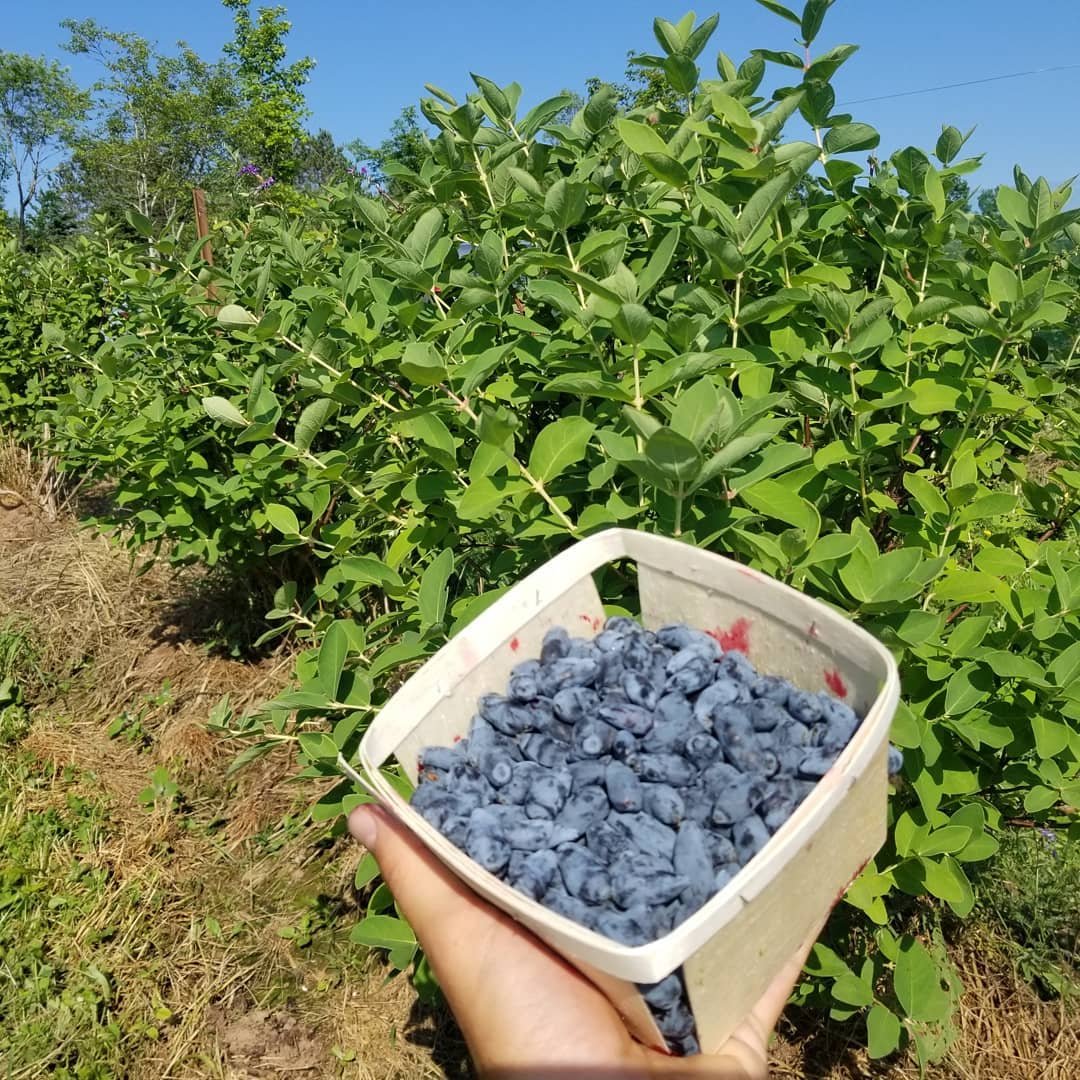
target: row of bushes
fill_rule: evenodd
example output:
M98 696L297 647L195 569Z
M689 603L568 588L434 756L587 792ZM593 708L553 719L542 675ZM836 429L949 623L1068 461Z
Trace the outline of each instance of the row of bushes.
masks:
M682 105L620 113L614 93L603 87L565 124L563 95L518 116L519 89L475 77L477 92L461 103L435 87L422 109L439 132L418 170L389 167L404 200L349 186L326 191L309 213L217 223L211 267L187 226L156 236L142 219L97 228L71 249L35 260L7 249L0 257L0 424L26 435L47 424L64 469L114 484L114 508L103 517L135 550L150 545L175 561L220 565L276 588L266 637L289 634L307 645L297 664L297 687L259 717L217 716L220 726L248 739L247 760L286 738L298 738L310 774L334 774L395 678L570 540L612 525L661 531L741 560L847 611L892 648L903 667L903 701L892 736L906 753L887 845L852 887L813 957L799 998L844 1018L866 1015L871 1052L880 1057L911 1041L925 1060L943 1051L955 988L940 950L917 948L917 982L894 980L902 933L931 931L943 906L964 917L975 903L971 878L1016 817L1071 834L1080 795L1080 580L1075 513L1080 481L1074 365L1079 332L1077 211L1064 210L1071 192L1022 175L997 191L995 212L976 215L949 194L977 166L956 129L944 128L933 156L909 146L867 173L845 157L875 148L877 132L835 111L831 79L855 47L839 45L810 60L760 49L738 67L721 52L713 76L698 67L716 22L658 22L655 67ZM313 810L329 820L358 799L344 781ZM627 581L615 575L602 581L606 603L629 605ZM814 141L783 140L783 129L801 116ZM797 81L766 96L759 88L777 70ZM800 22L809 55L821 18ZM396 964L407 965L415 952L397 936Z

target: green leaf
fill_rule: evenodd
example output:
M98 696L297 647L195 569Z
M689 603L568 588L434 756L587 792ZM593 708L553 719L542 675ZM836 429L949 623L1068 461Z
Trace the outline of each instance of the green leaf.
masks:
M692 483L702 466L702 458L697 448L687 438L668 428L659 428L646 442L645 451L646 459L666 477L675 483L684 487Z
M322 398L314 401L305 407L296 425L293 441L298 450L304 452L309 450L316 436L334 414L338 407L337 403L327 398Z
M512 116L513 110L504 92L492 81L475 73L471 73L471 77L480 91L486 105L495 118L504 120Z
M448 596L447 584L454 567L454 558L452 550L444 548L425 570L421 578L417 596L417 604L422 626L427 627L440 625L444 618Z
M584 458L586 449L594 431L594 423L580 416L568 416L555 421L543 428L536 437L530 454L528 467L533 476L542 483L547 483Z
M735 237L741 250L745 248L749 241L763 224L767 223L777 211L800 180L804 170L797 172L790 168L785 168L776 176L758 188L746 203L736 223Z
M225 398L217 396L211 396L202 398L202 405L206 413L213 419L235 428L245 428L249 425L247 420L238 408Z
M642 155L642 160L651 173L659 179L673 187L680 188L686 187L690 183L691 177L685 166L676 159L665 153L650 153Z
M901 1036L901 1023L894 1013L883 1005L875 1003L870 1009L867 1015L867 1047L870 1058L875 1059L886 1057L894 1052L899 1048Z
M880 144L880 134L872 127L864 123L849 123L832 127L824 138L824 150L830 154L841 154L873 149Z
M270 503L265 506L264 511L269 522L273 528L287 536L299 536L301 531L296 514L289 507L276 503Z
M443 214L436 208L430 208L420 216L404 243L404 247L413 260L422 267L437 239L442 235L443 227Z
M994 691L996 684L991 674L975 662L970 662L952 675L947 684L945 702L945 713L951 716L963 714L985 699Z
M647 309L641 305L633 303L623 303L611 324L621 340L633 345L637 345L645 341L652 327L653 319Z
M508 499L529 489L527 484L521 479L513 479L502 476L498 477L479 476L471 481L458 502L457 509L458 516L464 521L484 521L491 517Z
M599 88L597 92L590 97L583 110L583 118L586 128L593 133L598 133L608 126L618 113L618 98L614 87L609 84L605 84Z
M445 366L436 348L431 343L414 341L406 345L400 367L402 374L412 382L421 386L437 385L445 380L447 375Z
M860 1007L871 1005L874 999L872 986L857 975L852 972L838 976L831 986L831 993L834 999L843 1003Z
M801 18L790 9L773 0L755 0L759 5L778 15L801 28Z
M217 314L217 322L222 328L232 330L242 330L257 324L258 320L251 312L239 305L229 304L222 307Z
M367 916L354 926L349 936L352 943L365 945L376 948L393 949L401 947L415 947L417 943L415 935L408 923L401 919L391 916L377 914Z
M999 517L1011 513L1016 507L1019 501L1017 496L1004 492L995 492L979 498L962 509L957 516L956 523L961 525L976 521Z
M333 700L337 700L338 690L350 645L350 633L346 623L336 619L327 629L319 649L317 664L320 684L327 695Z
M924 477L916 473L904 473L903 482L904 486L912 495L926 514L931 515L937 514L948 518L949 512L948 505L936 487Z
M303 732L298 737L300 749L309 760L316 761L336 761L338 753L338 747L329 735L319 732Z
M932 166L927 168L923 176L923 192L933 211L935 220L941 220L945 215L947 203L942 181L939 173Z
M668 148L663 139L652 126L620 117L615 123L616 128L623 143L634 153L639 155L652 154L668 155Z
M585 185L560 178L549 189L544 200L545 210L552 219L553 226L557 231L562 232L577 224L584 217L587 206L587 191Z
M933 830L926 839L916 842L911 851L916 854L926 856L948 854L962 850L970 840L972 834L971 829L961 825L951 825Z
M1047 673L1056 686L1064 688L1072 685L1080 674L1080 642L1074 642L1057 655L1047 669Z
M801 20L801 32L803 41L806 46L810 45L819 33L826 14L833 0L806 0Z
M363 889L377 878L380 872L377 861L372 853L366 852L360 861L354 875L354 888L359 891Z
M637 277L638 298L643 299L660 283L668 269L681 237L681 229L676 226L666 232L647 263Z
M907 1017L917 1021L934 1022L943 1019L949 1008L949 996L942 988L938 967L932 956L920 942L908 935L900 941L899 952L893 975L894 992Z
M1001 263L995 262L990 267L988 273L988 286L991 299L995 306L1000 306L1003 302L1016 303L1021 297L1021 286L1015 271Z
M820 529L820 517L815 507L806 500L777 481L763 479L748 490L739 490L739 496L752 508L769 517L775 518L802 530L811 544L815 542Z
M677 433L683 436L700 449L704 447L716 430L721 410L720 394L715 385L708 377L696 381L679 396L670 417L670 427Z

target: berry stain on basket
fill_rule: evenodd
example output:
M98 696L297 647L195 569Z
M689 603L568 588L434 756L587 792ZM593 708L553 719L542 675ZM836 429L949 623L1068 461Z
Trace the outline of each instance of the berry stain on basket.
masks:
M706 632L713 637L724 651L738 651L748 656L750 645L749 635L750 621L742 617L735 620L727 630L716 628Z
M823 677L826 685L832 693L841 698L846 698L848 694L848 688L843 678L838 670L834 668L830 668L823 671Z
M520 648L520 642L518 637L514 636L510 641L509 646L512 652L517 652Z
M521 660L512 670L506 693L482 695L468 735L453 746L430 746L420 753L420 782L411 803L426 820L479 865L551 911L621 944L638 947L666 936L721 891L764 848L833 765L862 722L849 705L826 692L809 693L774 675L759 673L748 657L750 620L739 618L728 628L705 632L677 623L649 631L627 616L614 616L604 623L582 614L595 638L575 638L559 625L546 631L538 658ZM696 1028L681 969L640 989L671 1052L698 1053Z

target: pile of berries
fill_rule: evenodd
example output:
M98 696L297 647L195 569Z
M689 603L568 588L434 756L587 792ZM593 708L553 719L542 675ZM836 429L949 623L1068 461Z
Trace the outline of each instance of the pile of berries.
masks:
M559 626L545 634L539 660L526 660L513 670L506 693L482 696L469 735L451 747L429 747L420 756L419 783L411 802L425 819L487 870L550 909L618 942L634 946L657 940L698 910L762 849L831 766L861 723L852 709L832 696L799 690L781 677L759 674L741 651L724 652L712 636L679 623L650 632L629 617L612 617L594 639L576 639ZM698 1052L698 1043L680 972L642 990L671 1049L683 1054Z

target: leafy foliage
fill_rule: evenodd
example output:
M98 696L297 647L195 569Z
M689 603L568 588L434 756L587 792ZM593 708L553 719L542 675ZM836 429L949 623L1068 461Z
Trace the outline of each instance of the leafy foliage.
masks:
M65 467L116 483L119 524L132 545L154 544L176 561L219 562L278 586L268 636L290 634L310 645L296 664L297 685L260 716L229 722L249 761L282 739L297 739L311 775L339 775L370 716L410 667L568 541L614 524L661 531L733 556L847 611L894 649L903 669L903 702L891 736L905 751L904 779L890 805L890 840L848 892L803 996L846 1016L864 1013L876 1055L910 1042L924 1061L943 1051L956 985L938 951L912 935L929 900L965 917L975 904L969 868L992 857L1007 820L1020 815L1067 834L1080 796L1080 578L1075 511L1080 480L1075 381L1079 212L1064 210L1070 191L1023 175L996 192L997 221L948 196L979 161L958 158L964 137L942 134L935 158L908 146L870 176L843 156L878 144L873 128L832 112L831 82L853 45L805 56L759 49L739 66L720 52L713 78L702 67L712 25L689 18L656 26L660 52L648 62L677 97L669 105L620 113L602 86L567 121L563 94L518 115L520 88L480 76L464 102L433 86L420 111L439 133L394 169L390 198L345 184L325 191L306 215L266 212L221 227L216 267L201 264L197 238L131 218L145 243L117 247L107 231L86 243L82 280L108 280L123 326L108 323L95 296L80 301L44 334L5 301L10 339L25 341L43 366L0 410L23 427L50 402ZM812 48L828 5L811 0L800 14L768 2ZM363 800L345 780L312 809L329 819ZM758 91L768 63L801 80L766 99ZM782 141L785 123L802 110L821 142ZM600 584L610 606L628 603L629 582L614 573ZM405 964L415 949L398 926L385 942ZM21 265L25 286L44 269Z

